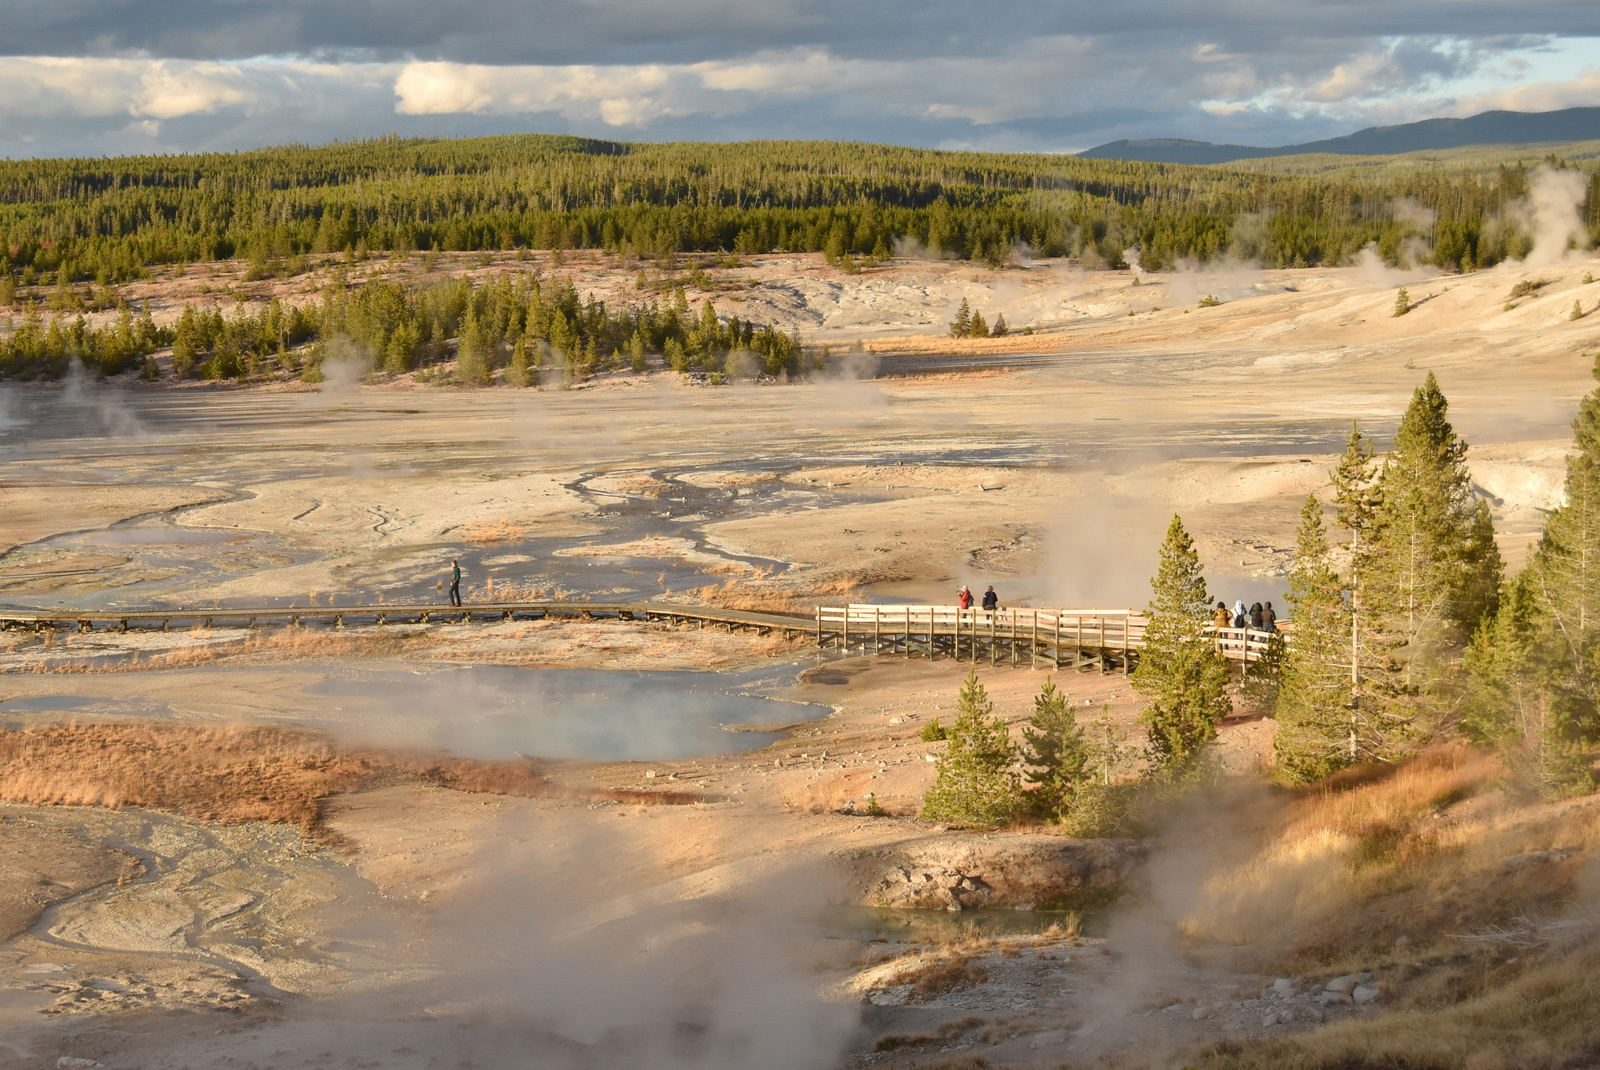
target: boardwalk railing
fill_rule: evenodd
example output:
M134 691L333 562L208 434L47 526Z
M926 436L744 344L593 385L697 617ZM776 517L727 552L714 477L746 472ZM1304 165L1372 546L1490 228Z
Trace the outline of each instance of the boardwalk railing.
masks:
M1137 663L1148 621L1143 611L1122 609L1011 609L989 612L952 606L856 604L816 609L814 617L654 602L533 601L471 604L459 607L433 603L211 608L195 607L99 610L95 611L0 609L0 627L102 629L170 629L175 626L191 627L297 625L319 622L330 626L486 622L556 618L659 622L814 639L819 648L878 655L956 659L1128 673ZM1271 634L1251 629L1208 628L1216 649L1232 660L1248 664L1266 654Z
M1143 611L1124 609L1008 609L989 611L952 606L852 604L844 607L819 607L813 626L818 647L882 655L950 657L978 662L1022 664L1128 673L1137 663L1148 621ZM1248 664L1266 654L1272 633L1250 629L1209 627L1207 631L1219 651L1232 660Z

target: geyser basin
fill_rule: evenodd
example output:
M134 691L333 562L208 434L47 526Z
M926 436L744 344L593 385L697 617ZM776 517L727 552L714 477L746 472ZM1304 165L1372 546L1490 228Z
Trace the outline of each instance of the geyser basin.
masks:
M733 691L742 679L707 672L546 669L499 666L459 666L415 670L350 670L306 686L307 696L344 701L328 719L313 713L298 720L361 733L377 741L390 734L415 740L420 737L460 758L505 759L520 756L596 760L667 760L760 748L779 738L774 732L730 731L723 727L779 725L820 718L830 712L829 707L780 701Z

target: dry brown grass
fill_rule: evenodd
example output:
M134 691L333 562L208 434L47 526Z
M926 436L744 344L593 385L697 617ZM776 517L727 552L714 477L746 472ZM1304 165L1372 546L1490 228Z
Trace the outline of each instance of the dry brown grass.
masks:
M765 573L752 580L735 578L725 582L687 590L681 596L697 604L756 612L784 613L801 616L812 616L818 605L843 603L859 599L861 584L854 578L838 578L807 585L803 590L761 582Z
M1487 990L1450 1006L1429 1006L1393 1012L1374 1019L1355 1019L1292 1038L1267 1041L1219 1043L1200 1054L1198 1065L1223 1070L1368 1070L1551 1070L1600 1066L1600 948L1592 940L1586 945L1506 962L1482 963L1479 970L1489 978Z
M41 805L138 806L223 823L258 821L295 824L310 836L327 839L322 821L324 801L333 795L380 783L411 779L459 791L526 797L673 805L717 801L715 796L691 792L574 788L552 783L527 762L488 762L396 752L343 750L326 734L293 727L134 722L82 725L54 725L0 733L0 800Z
M1198 904L1182 924L1191 938L1248 944L1263 968L1310 971L1353 969L1450 942L1450 935L1504 923L1520 914L1550 912L1574 894L1583 848L1600 841L1600 807L1596 800L1521 806L1508 802L1498 790L1505 773L1494 756L1461 745L1433 750L1403 764L1355 771L1291 802L1262 835L1252 855L1239 864L1222 867L1203 884Z
M320 734L290 728L241 726L136 724L56 725L0 734L0 799L45 805L142 806L207 820L288 822L311 832L320 822L322 798L357 786L376 772L363 757L338 754Z
M478 521L465 524L460 529L461 535L466 541L478 544L489 544L519 542L525 539L527 532L527 525L504 517L494 520Z

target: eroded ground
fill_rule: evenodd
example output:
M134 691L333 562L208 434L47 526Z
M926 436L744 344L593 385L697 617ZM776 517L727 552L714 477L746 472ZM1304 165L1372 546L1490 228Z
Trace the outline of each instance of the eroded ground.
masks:
M1212 1041L1314 1031L1328 1020L1395 1014L1474 971L1522 969L1505 944L1447 944L1527 907L1532 926L1582 885L1595 816L1581 807L1532 818L1482 786L1406 813L1434 839L1471 835L1496 846L1477 860L1488 906L1433 919L1414 954L1378 922L1349 955L1308 951L1310 936L1255 954L1208 957L1173 934L1235 942L1237 932L1162 888L1189 887L1271 823L1247 806L1139 851L946 832L914 818L941 746L918 736L931 718L951 716L965 664L822 656L798 642L661 626L578 622L324 630L0 634L0 722L9 732L45 724L313 725L345 747L462 749L487 737L449 732L494 711L497 692L452 687L460 670L711 670L762 699L800 702L691 757L529 759L538 798L407 773L326 797L314 829L143 809L7 804L0 835L0 1002L0 1058L10 1065L214 1066L505 1065L509 1053L547 1066L762 1065L925 1065L981 1055L997 1066L1058 1066ZM234 390L93 385L9 388L0 450L0 602L31 608L438 600L450 558L463 561L468 597L669 598L797 611L847 599L951 601L956 584L996 585L1005 604L1140 605L1166 520L1181 511L1220 597L1280 599L1299 504L1324 482L1352 417L1384 436L1426 369L1438 373L1513 564L1558 496L1572 408L1589 381L1598 320L1567 318L1591 262L1536 272L1547 285L1507 309L1514 267L1461 278L1409 279L1417 310L1392 318L1394 279L1341 270L1132 280L1041 265L997 274L961 265L902 264L852 279L805 258L759 258L711 276L726 307L859 349L818 382L717 387L617 376L578 389L468 392L389 384ZM985 940L957 930L908 942L817 919L877 888L969 907L1039 905L1038 859L1054 857L1091 917L1087 932ZM1122 677L1068 674L1061 682L1093 730L1137 741L1139 704ZM936 335L961 295L1037 334L957 344ZM1242 716L1222 730L1222 766L1247 781L1270 748L1272 724ZM999 712L1015 725L1027 716L1042 673L979 665ZM1136 892L1120 929L1101 908L1124 863L1167 880ZM614 300L634 272L580 258L565 267ZM1322 997L1316 985L1367 971L1383 993L1369 1002ZM141 284L168 315L194 281ZM631 700L647 715L693 693Z

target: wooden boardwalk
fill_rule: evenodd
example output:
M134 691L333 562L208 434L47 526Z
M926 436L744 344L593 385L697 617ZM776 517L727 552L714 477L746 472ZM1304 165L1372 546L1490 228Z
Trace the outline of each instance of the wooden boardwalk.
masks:
M81 633L106 628L122 632L144 628L166 631L176 627L255 627L319 623L338 628L361 625L489 622L557 618L592 620L663 621L769 634L776 632L793 639L814 633L809 617L652 602L534 601L466 604L460 607L431 603L222 608L182 608L114 609L93 611L0 609L0 627L74 628Z
M1012 609L989 612L952 606L854 604L844 607L827 607L816 610L815 633L818 647L870 654L953 658L978 663L1041 666L1126 673L1136 667L1148 619L1143 611L1123 609ZM1215 647L1229 659L1245 664L1260 659L1268 649L1270 633L1250 629L1210 628Z
M497 622L554 618L657 622L812 639L819 648L854 654L955 659L980 663L1126 673L1136 667L1148 618L1141 610L1065 609L958 610L955 606L854 604L843 607L819 607L811 617L659 602L532 601L470 604L459 607L436 603L213 608L196 607L99 610L95 611L0 609L0 628L70 628L78 631L232 627L301 626L315 623L337 628L360 625ZM1248 664L1266 653L1270 634L1248 629L1211 629L1218 650L1234 661Z

